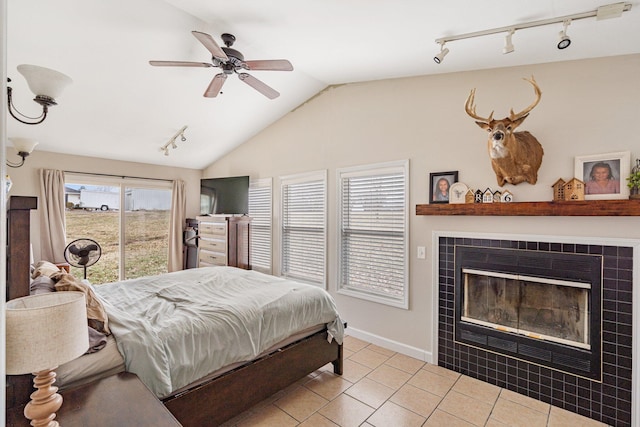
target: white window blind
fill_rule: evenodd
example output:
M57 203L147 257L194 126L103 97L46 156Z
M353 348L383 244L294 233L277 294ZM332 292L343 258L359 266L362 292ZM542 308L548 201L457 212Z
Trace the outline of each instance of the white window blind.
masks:
M272 269L272 179L270 178L251 180L249 190L249 215L252 219L250 230L250 257L252 269L266 273L271 275Z
M404 162L373 166L338 170L338 180L340 187L340 201L339 214L340 218L339 253L339 292L404 308L408 308L407 228L408 220L407 186L408 162Z
M286 277L290 277L325 287L326 239L326 171L295 178L283 178L281 190L282 196L282 225L281 229L282 263L281 274Z

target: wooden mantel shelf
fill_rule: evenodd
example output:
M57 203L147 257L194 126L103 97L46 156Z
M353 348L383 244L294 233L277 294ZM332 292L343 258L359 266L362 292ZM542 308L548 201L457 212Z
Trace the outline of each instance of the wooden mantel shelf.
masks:
M528 202L456 204L428 204L416 205L416 215L456 215L479 216L640 216L640 200L594 200L592 201L552 202Z

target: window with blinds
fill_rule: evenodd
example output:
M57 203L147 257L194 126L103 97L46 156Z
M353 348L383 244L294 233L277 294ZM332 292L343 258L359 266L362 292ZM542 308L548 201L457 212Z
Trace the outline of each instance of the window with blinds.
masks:
M352 168L338 170L338 181L340 186L339 205L339 275L338 292L408 309L408 161L404 161L364 167Z
M268 274L272 274L272 178L266 178L265 179L251 180L249 188L249 209L248 213L252 220L250 230L250 257L252 269L263 272Z
M281 181L282 214L281 219L281 245L282 249L281 264L281 272L283 276L315 284L325 288L326 238L326 171L301 176L291 177L283 177Z

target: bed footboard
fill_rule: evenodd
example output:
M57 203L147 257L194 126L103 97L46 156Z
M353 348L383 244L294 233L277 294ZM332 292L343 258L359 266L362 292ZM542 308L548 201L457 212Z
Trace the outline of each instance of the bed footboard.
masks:
M268 397L328 363L332 363L336 374L342 375L343 363L343 348L334 341L330 344L327 340L327 331L322 331L287 346L273 353L227 373L208 382L175 396L171 396L162 401L183 426L217 426L246 410Z

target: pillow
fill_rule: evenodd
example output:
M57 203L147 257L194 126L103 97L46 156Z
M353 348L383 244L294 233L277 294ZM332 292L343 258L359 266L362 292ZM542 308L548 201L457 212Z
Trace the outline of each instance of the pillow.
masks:
M49 277L42 275L35 278L30 284L30 295L40 294L45 293L55 292L55 284L53 280Z
M36 279L37 277L42 276L50 277L61 270L54 264L50 262L46 261L39 261L35 266L34 270L32 274L32 279Z
M79 291L85 293L87 312L88 324L93 328L108 335L110 334L107 314L101 302L97 297L91 287L68 273L59 270L50 277L55 282L55 287L56 291Z

